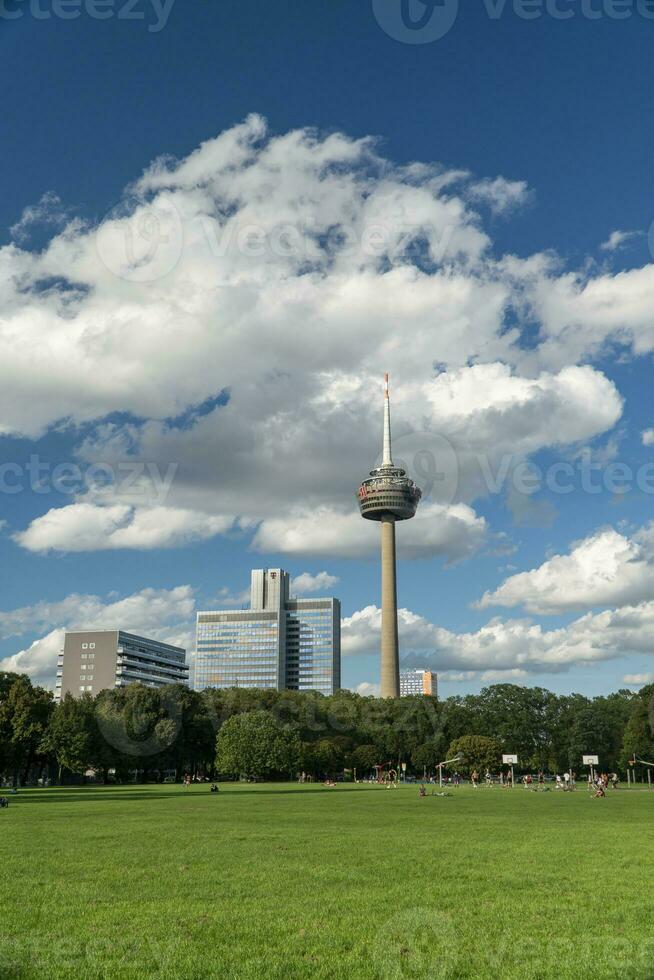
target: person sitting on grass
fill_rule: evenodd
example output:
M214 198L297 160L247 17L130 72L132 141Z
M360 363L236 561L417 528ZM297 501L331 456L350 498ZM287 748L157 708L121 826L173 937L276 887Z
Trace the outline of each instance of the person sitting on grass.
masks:
M604 785L602 780L597 780L595 793L594 793L592 798L602 798L606 796Z
M211 786L210 791L212 793L217 793L219 792L219 788L217 784L213 783Z
M426 795L426 789L424 785L425 784L421 784L419 790L419 797L423 799Z
M0 808L7 808L9 805L9 801L7 797L3 796L1 797L0 798Z

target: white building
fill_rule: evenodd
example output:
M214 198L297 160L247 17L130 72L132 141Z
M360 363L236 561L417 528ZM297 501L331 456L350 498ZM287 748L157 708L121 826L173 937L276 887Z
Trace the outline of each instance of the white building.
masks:
M413 669L401 672L400 677L400 696L430 695L437 697L438 688L437 685L437 674L427 669Z

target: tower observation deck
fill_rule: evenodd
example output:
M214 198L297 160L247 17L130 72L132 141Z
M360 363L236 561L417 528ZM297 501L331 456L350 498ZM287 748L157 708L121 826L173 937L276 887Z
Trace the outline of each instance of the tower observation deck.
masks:
M381 526L382 606L381 655L381 697L400 697L396 572L395 522L411 519L415 514L422 492L407 475L404 469L395 466L392 459L389 387L387 373L385 377L382 465L371 471L368 479L364 480L358 490L358 498L361 515L364 519L379 521Z

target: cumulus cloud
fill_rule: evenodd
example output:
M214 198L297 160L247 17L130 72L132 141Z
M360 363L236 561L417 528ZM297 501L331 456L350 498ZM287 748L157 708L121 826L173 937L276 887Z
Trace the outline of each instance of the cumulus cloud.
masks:
M475 205L483 201L498 213L526 200L525 184L500 178L472 183L468 174L427 163L397 166L382 157L375 140L303 129L271 136L263 119L255 114L178 160L155 160L99 227L71 221L38 252L13 244L0 250L0 432L35 437L62 420L87 427L79 453L86 461L154 460L179 464L165 507L123 491L108 502L89 497L38 518L15 539L30 550L168 546L242 527L258 528L256 548L280 538L279 522L305 511L343 511L381 439L377 394L381 372L392 369L395 438L446 442L453 471L431 487L423 503L473 507L506 452L514 458L591 440L613 428L622 413L622 399L612 382L591 365L576 366L607 343L622 342L643 353L654 345L651 305L654 277L651 265L615 276L563 273L552 256L496 257ZM408 554L443 553L454 558L471 553L468 533L478 519L461 513L439 517L424 549L403 533ZM286 553L307 554L293 539ZM316 555L336 553L319 540ZM413 447L408 466L426 456ZM119 411L128 422L102 421Z
M645 430L641 434L641 438L643 446L650 446L654 445L654 429L650 428Z
M122 628L191 649L194 645L192 617L194 613L195 601L193 589L188 584L167 590L149 588L125 597L73 594L58 602L41 602L34 605L0 613L0 635L4 638L48 630L47 634L16 653L0 660L0 670L27 673L33 681L42 685L53 686L56 671L57 655L62 648L65 629L83 628L106 629Z
M555 614L610 605L618 606L637 603L654 595L654 527L650 524L630 538L611 528L602 529L584 540L575 543L567 555L554 555L537 568L510 576L494 591L485 593L477 605L482 608L494 605L511 607L522 606L531 613Z
M254 537L253 546L260 551L276 552L293 556L317 555L346 558L375 557L379 552L379 528L376 522L362 520L358 512L342 513L325 507L308 513L298 513L287 518L271 519L262 522ZM397 538L398 557L403 558L429 558L439 554L449 561L456 561L468 556L478 549L485 540L487 528L485 519L476 515L472 509L462 504L446 507L433 503L422 506L413 520L398 525Z
M64 207L58 195L51 191L47 191L37 203L24 208L20 218L10 229L11 236L17 242L23 244L28 241L33 230L38 227L57 228L65 224L69 216L68 210Z
M611 252L616 251L623 247L627 242L632 240L641 236L643 232L637 231L629 231L615 230L610 234L608 239L600 244L600 249L604 251Z
M616 610L605 610L596 614L587 614L564 627L547 631L529 619L502 620L496 617L475 632L455 633L438 626L407 609L398 610L400 640L404 654L401 665L432 668L437 671L492 672L486 674L487 679L498 679L497 671L556 672L567 670L573 665L586 665L634 654L651 654L654 631L654 600ZM381 626L381 610L375 606L368 606L343 620L342 633L343 652L349 655L370 654L378 651Z
M476 671L478 670L456 671L448 671L442 672L439 676L439 682L461 683L468 682L497 683L519 683L528 678L528 671L518 668L513 669Z
M24 548L33 552L59 551L74 552L136 548L144 550L177 546L212 537L229 529L233 523L232 519L213 516L194 511L168 507L134 507L119 504L103 506L88 502L80 501L61 508L55 508L33 520L26 530L16 533L13 538Z
M526 181L510 181L502 177L498 177L494 179L485 179L471 186L468 193L472 200L487 203L494 214L502 214L507 213L525 204L529 199L529 190Z
M380 697L380 684L371 682L360 682L356 688L356 693L364 697Z
M291 592L295 594L303 594L329 590L335 586L339 581L339 577L331 574L325 571L322 571L314 575L308 572L304 572L292 578L290 586Z
M654 672L646 672L648 673L625 674L622 679L623 682L631 686L644 686L654 682Z
M654 349L654 319L651 312L651 299L654 292L654 265L650 264L614 274L605 273L595 277L569 272L557 274L546 260L513 266L517 281L521 280L526 307L540 323L540 342L537 353L527 355L523 365L530 361L553 368L587 358L605 355L614 347L620 347L637 356L645 355Z

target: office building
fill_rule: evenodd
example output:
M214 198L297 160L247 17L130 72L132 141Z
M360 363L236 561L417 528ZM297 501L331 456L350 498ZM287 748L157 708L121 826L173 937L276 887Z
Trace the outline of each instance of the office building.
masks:
M413 669L400 672L400 696L430 695L436 697L438 689L437 684L437 674L427 669Z
M132 634L119 629L66 631L63 650L59 653L55 697L58 701L66 692L78 696L87 693L94 696L101 690L118 688L137 681L153 688L175 683L188 684L188 669L185 650L159 641Z
M391 451L391 434L388 374L385 374L382 466L371 471L368 479L364 480L358 491L359 508L363 518L380 522L381 538L381 602L382 610L381 633L381 697L400 697L396 569L395 523L413 518L421 496L421 491L412 480L407 477L404 469L394 466Z
M340 601L335 598L295 598L289 596L289 575L282 569L258 569L251 572L250 609L243 609L199 612L197 616L197 646L194 689L237 687L303 691L314 690L329 695L340 689Z

